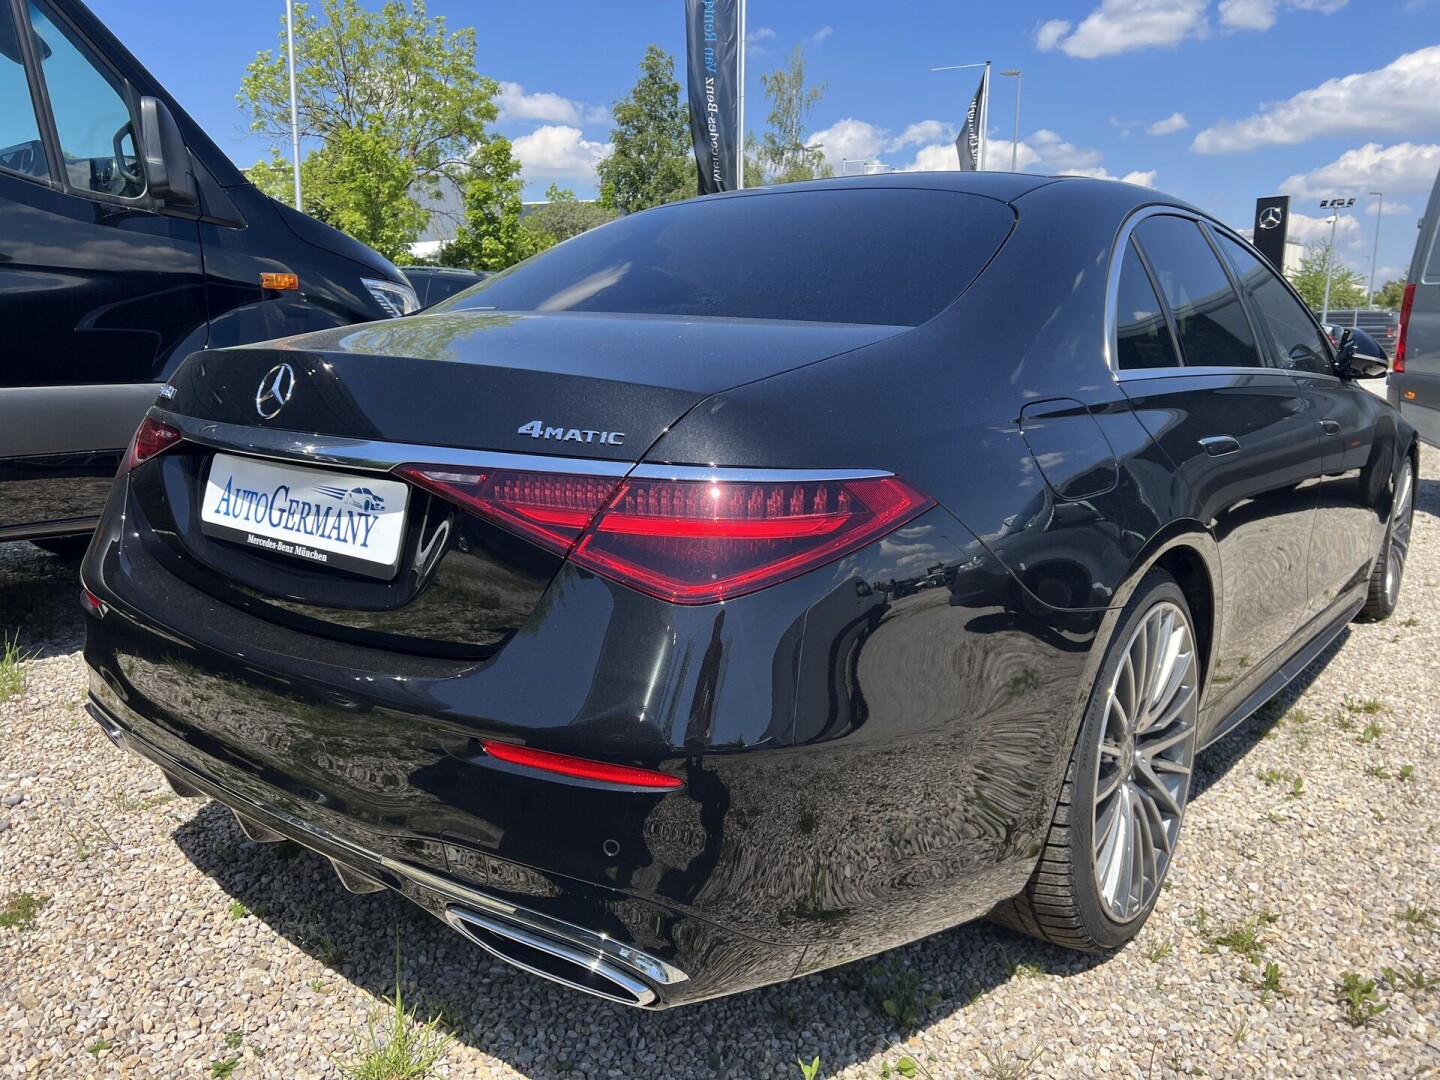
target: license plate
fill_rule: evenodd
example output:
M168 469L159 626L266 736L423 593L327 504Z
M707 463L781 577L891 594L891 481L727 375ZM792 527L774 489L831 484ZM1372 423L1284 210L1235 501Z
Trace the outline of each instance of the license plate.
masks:
M201 508L201 528L204 533L321 566L333 567L384 580L393 577L399 565L409 487L401 481L341 473L216 453L209 472Z

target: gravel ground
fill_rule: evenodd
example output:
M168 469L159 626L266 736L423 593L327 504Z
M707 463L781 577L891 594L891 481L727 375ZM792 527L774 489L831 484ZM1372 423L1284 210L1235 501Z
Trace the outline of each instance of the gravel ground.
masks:
M323 860L291 845L250 845L218 804L173 800L155 768L114 750L80 708L85 690L73 564L20 544L0 545L0 626L39 654L25 665L26 689L0 704L0 903L20 892L48 898L29 925L0 929L0 1077L334 1077L358 1058L398 981L407 1006L440 1016L453 1037L434 1075L456 1077L799 1077L795 1059L821 1057L820 1077L881 1078L911 1055L921 1077L1440 1076L1440 985L1417 990L1405 978L1440 979L1440 452L1425 451L1411 563L1399 612L1383 625L1355 625L1279 699L1205 755L1168 888L1139 940L1113 957L1080 958L982 923L963 927L843 969L728 999L652 1016L591 1000L493 964L449 930L390 894L360 897L344 892ZM1352 1027L1335 985L1350 972L1370 981L1385 1011ZM918 1021L908 1033L885 1015L886 998Z

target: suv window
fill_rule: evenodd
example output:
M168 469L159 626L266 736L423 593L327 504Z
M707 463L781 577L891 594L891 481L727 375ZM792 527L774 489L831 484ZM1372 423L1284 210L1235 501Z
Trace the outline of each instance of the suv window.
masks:
M19 38L10 8L0 3L0 168L29 177L49 178L49 167L43 146L26 76Z
M1183 363L1188 366L1263 366L1244 308L1216 254L1194 220L1162 214L1141 221L1134 233L1174 318Z
M914 326L928 320L963 292L1009 235L1014 211L995 199L944 191L839 188L829 190L773 191L691 200L635 213L575 237L444 302L439 310L577 311Z
M41 68L60 144L68 186L78 190L132 198L144 193L145 183L136 148L131 115L120 82L91 61L81 47L68 36L31 0L28 6L34 35L42 46Z
M1220 246L1230 260L1259 320L1261 334L1269 340L1276 363L1288 369L1334 375L1335 371L1322 332L1309 311L1291 292L1270 268L1239 244L1221 234L1218 238Z
M1168 323L1152 281L1132 240L1127 246L1120 274L1116 310L1116 361L1120 370L1172 367L1179 366L1180 361Z

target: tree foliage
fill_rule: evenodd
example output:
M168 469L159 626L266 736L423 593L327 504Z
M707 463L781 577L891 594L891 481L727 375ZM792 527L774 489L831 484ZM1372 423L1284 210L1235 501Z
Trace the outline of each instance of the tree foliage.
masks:
M1308 306L1317 313L1322 311L1325 299L1327 272L1330 276L1329 308L1334 309L1364 307L1366 302L1367 288L1365 280L1359 272L1344 262L1328 241L1320 240L1309 245L1299 267L1291 277L1292 283Z
M424 0L389 0L376 12L354 0L324 0L317 14L307 3L294 6L298 120L302 137L314 145L300 166L305 210L393 258L421 233L430 217L423 200L437 196L445 179L463 187L476 168L471 149L486 141L486 124L496 119L495 83L475 71L475 30L448 31L444 17L428 17ZM290 141L289 79L282 17L280 49L263 51L248 65L237 99L250 114L252 129L269 135L277 146ZM272 160L255 164L247 173L265 193L288 202L291 190L289 167L272 151Z
M1401 305L1406 284L1405 278L1388 280L1380 289L1375 292L1373 302L1377 307L1398 310Z
M806 85L803 47L797 44L784 67L761 76L770 108L767 120L769 127L754 148L753 155L768 183L783 183L832 175L833 170L828 166L818 145L807 145L804 140L814 107L828 88L828 84ZM752 156L747 148L747 164ZM747 169L747 186L751 175Z
M594 202L584 202L577 200L572 190L560 188L552 183L546 193L547 202L532 209L521 221L522 246L527 257L612 220L619 216L617 211Z
M493 271L503 269L527 256L520 228L523 183L520 177L520 163L513 155L511 143L503 136L491 135L477 147L470 159L472 171L462 190L464 220L455 237L440 250L438 260L441 265Z
M611 107L615 123L611 133L612 153L597 165L603 207L626 214L697 194L698 184L691 148L687 109L676 76L673 57L657 45L649 45L640 64L641 76L626 96Z

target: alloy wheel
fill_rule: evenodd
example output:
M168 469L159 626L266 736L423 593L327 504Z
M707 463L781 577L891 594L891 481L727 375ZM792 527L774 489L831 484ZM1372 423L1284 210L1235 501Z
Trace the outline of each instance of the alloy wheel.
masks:
M1096 884L1108 917L1126 923L1147 910L1169 867L1188 795L1196 745L1198 711L1197 664L1189 621L1180 607L1167 599L1151 608L1131 634L1110 687L1097 757L1092 835L1092 858Z
M1397 480L1390 529L1390 541L1386 557L1385 596L1387 603L1393 605L1397 601L1407 555L1413 518L1413 469L1407 457L1402 467L1401 474Z

